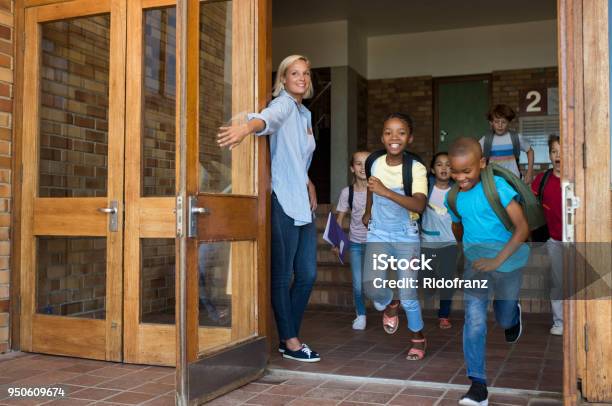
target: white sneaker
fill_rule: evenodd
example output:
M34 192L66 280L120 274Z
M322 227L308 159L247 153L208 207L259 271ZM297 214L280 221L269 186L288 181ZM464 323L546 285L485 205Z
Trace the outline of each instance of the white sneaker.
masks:
M386 308L386 306L380 304L374 301L373 300L373 304L376 310L379 311L384 311Z
M366 327L366 316L364 315L358 315L354 320L352 324L352 329L357 330L364 330Z
M563 327L562 325L558 326L554 325L550 330L550 334L553 335L558 336L562 336L563 334Z

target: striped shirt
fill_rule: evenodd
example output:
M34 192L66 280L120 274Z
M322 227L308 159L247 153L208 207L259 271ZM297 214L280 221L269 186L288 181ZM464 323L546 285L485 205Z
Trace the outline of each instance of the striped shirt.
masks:
M491 150L489 161L497 164L511 171L520 178L520 172L515 160L511 136L509 132L502 135L494 135ZM527 152L531 147L530 143L521 135L519 134L519 138L520 150ZM483 136L479 141L484 152L484 145L485 137Z

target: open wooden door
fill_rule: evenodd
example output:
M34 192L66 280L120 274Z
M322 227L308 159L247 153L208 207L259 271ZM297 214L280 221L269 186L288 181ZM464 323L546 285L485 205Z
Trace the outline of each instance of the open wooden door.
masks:
M610 58L609 27L610 19L609 0L559 0L559 89L561 113L562 179L564 207L564 241L567 247L565 258L566 266L571 272L565 276L574 283L571 299L564 302L564 396L566 405L578 404L583 399L589 402L612 402L612 359L609 354L612 343L612 282L609 277L612 266L611 244L612 240L612 164L610 112Z
M219 126L230 123L244 122L247 113L261 108L270 89L269 50L267 44L269 1L254 0L204 1L184 0L186 31L183 46L179 43L179 55L184 49L186 63L179 71L179 77L184 74L184 97L178 97L178 111L183 110L178 127L184 129L186 149L179 156L185 161L179 167L179 182L184 177L183 190L180 185L177 204L179 267L178 289L179 309L177 390L180 403L201 403L256 378L262 374L267 363L268 351L265 338L268 316L268 223L269 189L266 138L249 137L234 150L220 149L216 141ZM179 12L176 20L183 21Z
M20 345L22 350L114 361L122 360L122 265L125 78L125 0L76 0L69 3L59 3L27 8L25 12L25 43L23 95L22 184L21 232L20 237L21 303Z

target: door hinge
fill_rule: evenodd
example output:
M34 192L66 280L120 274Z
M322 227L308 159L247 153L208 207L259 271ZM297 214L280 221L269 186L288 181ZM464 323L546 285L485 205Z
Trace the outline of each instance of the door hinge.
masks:
M177 237L182 237L183 235L183 197L181 196L177 196L176 199L176 207L175 211L176 215L176 233Z
M26 33L24 31L23 34L23 39L21 43L21 51L24 52L25 52L27 37Z
M575 242L575 219L576 209L580 207L580 198L574 195L574 184L567 181L562 181L562 201L563 223L563 242Z
M24 183L23 182L23 164L20 164L19 181L20 184Z
M587 167L587 158L586 143L582 143L582 163L583 169L586 169Z
M585 323L584 328L584 346L585 352L587 352L589 351L588 340L588 324Z

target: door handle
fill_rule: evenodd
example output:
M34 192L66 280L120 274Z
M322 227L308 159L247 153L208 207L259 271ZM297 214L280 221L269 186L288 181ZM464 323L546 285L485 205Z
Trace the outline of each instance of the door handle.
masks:
M198 227L198 215L202 214L211 214L210 209L202 207L198 207L197 196L189 196L188 201L188 225L187 236L195 239L198 235L197 231Z
M109 207L97 208L98 212L105 214L110 214L109 219L109 232L118 232L118 204L117 200L112 200Z

